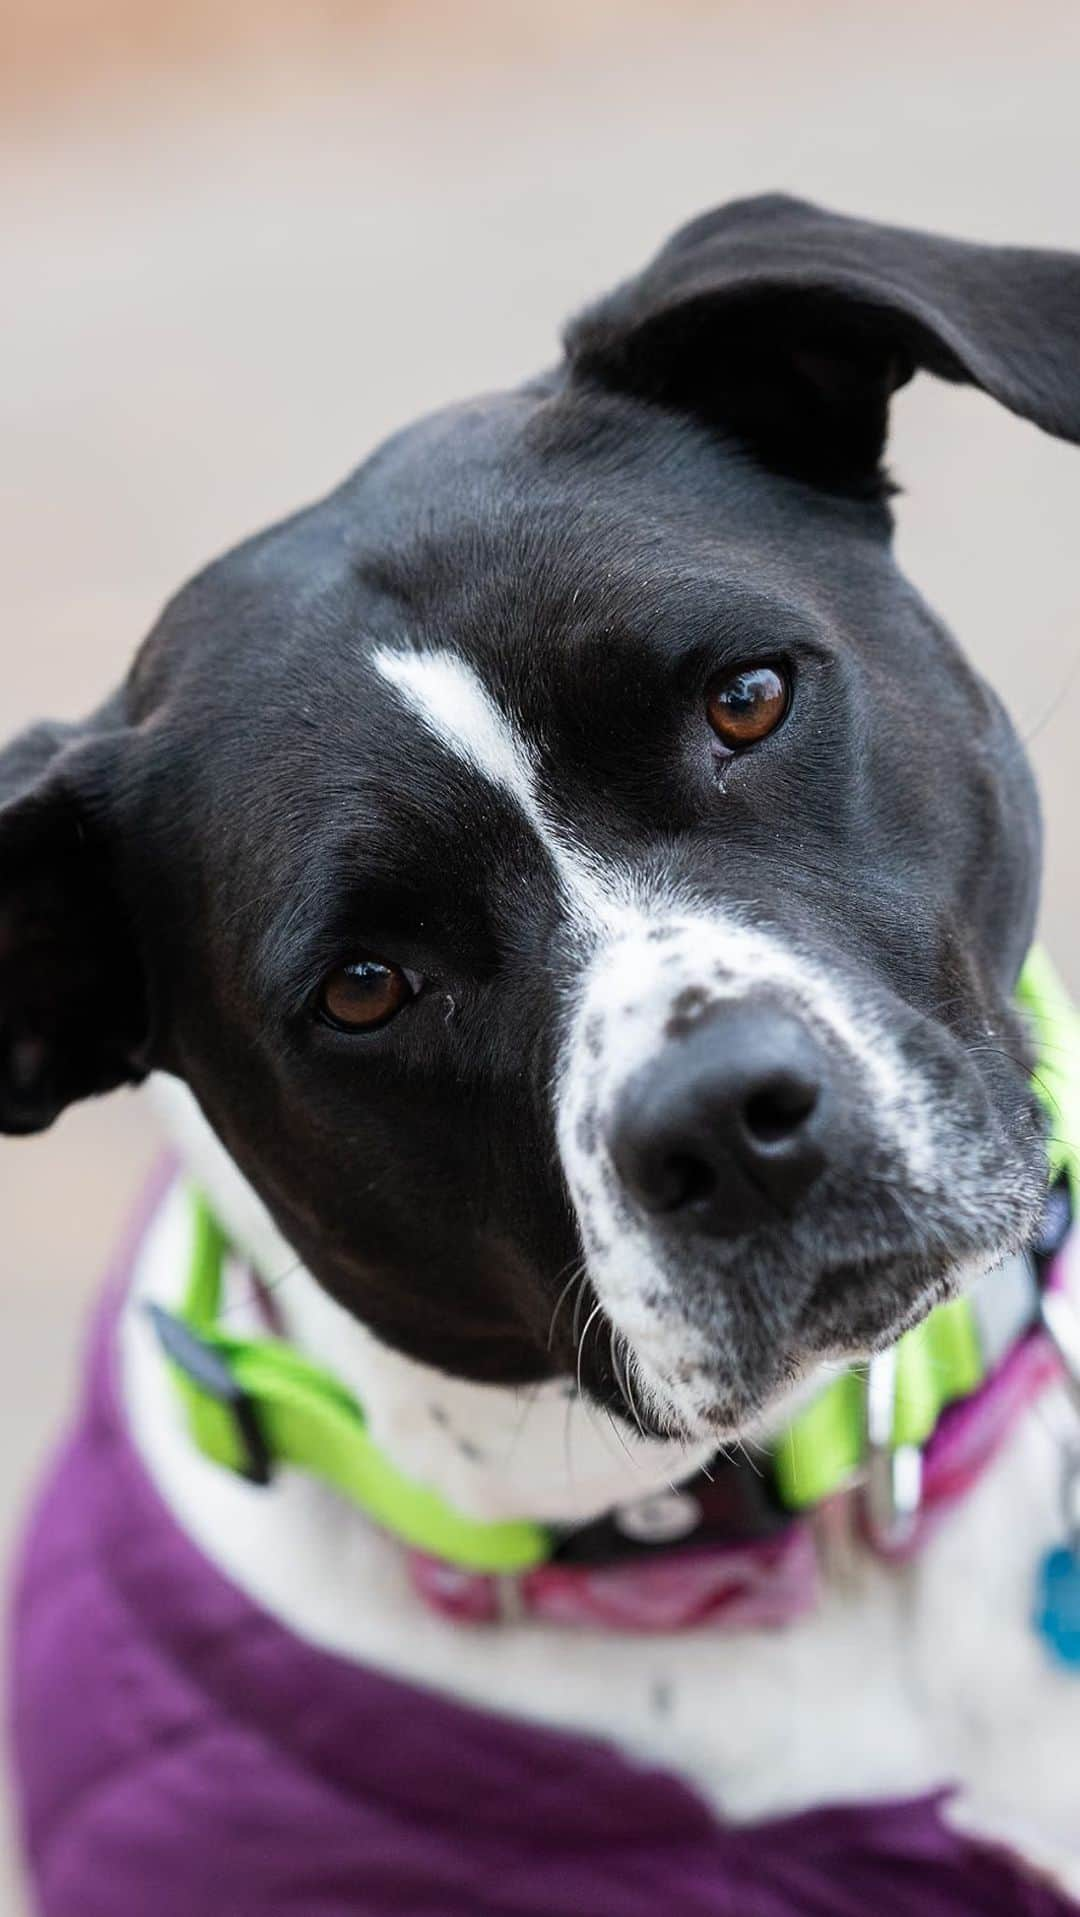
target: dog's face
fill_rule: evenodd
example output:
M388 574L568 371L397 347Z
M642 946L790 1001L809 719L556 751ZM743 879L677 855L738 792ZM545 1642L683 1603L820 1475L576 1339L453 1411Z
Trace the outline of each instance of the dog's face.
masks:
M9 1130L35 1130L71 1099L158 1067L182 1077L311 1270L381 1336L445 1369L507 1383L568 1371L598 1400L667 1432L737 1431L815 1360L877 1347L1033 1229L1045 1177L1043 1142L1011 991L1032 931L1039 869L1037 807L1021 750L1001 709L893 566L879 466L888 392L918 364L975 381L1064 436L1080 436L1075 262L925 240L762 200L710 215L572 331L565 365L520 392L452 410L397 437L328 500L228 555L172 602L120 694L84 729L39 728L0 761L0 1117Z

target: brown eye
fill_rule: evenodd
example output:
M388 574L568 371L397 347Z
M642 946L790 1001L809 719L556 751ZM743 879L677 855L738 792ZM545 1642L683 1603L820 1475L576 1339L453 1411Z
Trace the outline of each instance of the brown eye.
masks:
M774 665L741 668L713 679L707 689L706 709L709 722L720 741L732 751L737 751L761 741L776 729L786 715L790 694L789 680L783 671Z
M414 995L414 988L401 968L371 959L362 959L340 967L327 976L319 991L319 1011L325 1020L338 1028L349 1031L371 1030L386 1023L397 1014Z

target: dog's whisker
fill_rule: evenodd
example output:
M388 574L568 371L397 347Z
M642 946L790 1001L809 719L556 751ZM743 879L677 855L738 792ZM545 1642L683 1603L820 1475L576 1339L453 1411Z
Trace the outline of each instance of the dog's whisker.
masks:
M1035 723L1022 735L1024 746L1028 749L1063 708L1080 671L1080 652L1078 652L1054 695L1044 708Z
M609 1425L627 1459L636 1471L640 1471L641 1467L639 1460L635 1459L620 1430L610 1409L605 1408L605 1415Z
M580 1283L584 1275L584 1267L578 1263L560 1292L551 1316L546 1343L549 1352L552 1347L556 1323L559 1312L565 1300L575 1285Z
M596 1434L604 1448L607 1456L618 1462L616 1455L608 1443L603 1427L597 1420L594 1407L590 1403L588 1399L583 1397L581 1401L587 1421Z
M511 1434L510 1441L502 1460L504 1468L512 1462L530 1416L535 1407L545 1381L541 1379L529 1389L525 1395L522 1411Z
M584 1397L582 1374L583 1353L588 1333L592 1325L603 1309L602 1304L598 1301L595 1305L585 1325L577 1350L576 1384L579 1396Z
M563 1441L564 1461L567 1481L572 1491L576 1484L572 1453L573 1415L577 1399L569 1394L566 1399L563 1427Z
M632 1375L633 1358L625 1337L619 1338L612 1327L612 1360L617 1382L619 1378L617 1347L621 1341L623 1352L622 1388L629 1408L633 1416L642 1442L646 1441L646 1435L633 1390Z
M744 1440L740 1437L736 1441L738 1449L748 1465L757 1477L762 1478L764 1474L761 1468L752 1457Z
M297 1257L286 1269L270 1278L253 1277L247 1290L228 1299L219 1312L219 1322L251 1306L257 1306L261 1299L276 1292L285 1282L303 1269L303 1261Z
M625 1364L628 1397L638 1430L643 1440L647 1442L647 1438L637 1399L635 1395L634 1382L636 1370L636 1358L627 1348Z
M579 1321L588 1287L588 1271L583 1268L581 1276L582 1280L575 1303L572 1324L572 1341L575 1349L579 1348Z

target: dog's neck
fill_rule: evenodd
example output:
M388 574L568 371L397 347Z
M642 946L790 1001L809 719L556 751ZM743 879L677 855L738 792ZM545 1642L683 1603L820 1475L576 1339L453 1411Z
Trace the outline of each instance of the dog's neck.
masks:
M329 1297L301 1265L255 1193L211 1130L190 1093L176 1079L158 1078L154 1086L154 1099L188 1172L204 1193L233 1243L272 1291L285 1334L298 1348L333 1372L363 1405L373 1436L400 1471L432 1488L463 1513L486 1519L526 1518L549 1523L583 1521L666 1488L706 1463L715 1446L708 1441L694 1447L648 1439L609 1422L574 1391L571 1380L552 1380L535 1387L511 1389L457 1379L391 1349Z

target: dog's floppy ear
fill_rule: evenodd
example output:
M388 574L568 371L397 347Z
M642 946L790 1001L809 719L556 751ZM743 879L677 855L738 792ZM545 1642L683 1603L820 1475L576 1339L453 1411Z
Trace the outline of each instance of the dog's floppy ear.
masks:
M41 725L22 735L0 755L0 1132L31 1132L45 1128L68 1103L142 1076L138 1054L146 1033L146 998L134 942L120 899L106 818L112 741L98 730Z
M732 203L704 215L678 232L644 270L573 322L565 338L568 357L577 376L688 412L747 441L766 463L810 480L860 491L872 490L879 473L890 395L919 368L980 387L1014 411L1066 440L1080 440L1080 258L1063 253L965 243L828 213L791 197L772 195Z

